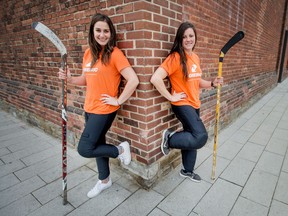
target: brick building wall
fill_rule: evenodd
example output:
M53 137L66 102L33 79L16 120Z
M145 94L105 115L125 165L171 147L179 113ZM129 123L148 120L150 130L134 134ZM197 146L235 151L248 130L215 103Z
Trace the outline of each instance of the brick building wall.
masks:
M144 185L150 186L157 177L170 170L171 166L179 165L179 153L175 150L168 158L163 158L159 147L162 131L166 128L179 128L179 123L171 111L169 103L153 88L149 81L152 74L165 58L172 45L178 27L181 22L188 20L194 23L197 29L198 39L195 51L200 56L204 79L209 80L217 76L219 51L229 38L242 29L245 33L245 38L225 55L223 73L225 80L221 95L221 115L220 124L222 128L230 123L253 103L277 84L279 62L283 40L280 33L288 29L286 13L287 1L283 0L234 0L230 1L196 0L104 0L92 1L80 0L76 1L68 0L3 0L1 8L0 39L1 47L0 106L51 134L60 137L61 130L60 125L61 82L56 78L61 56L54 46L31 27L32 22L41 21L55 32L68 49L68 63L73 75L80 75L83 51L87 48L87 38L90 19L97 11L111 16L117 31L118 45L128 58L140 80L140 84L130 100L123 104L108 134L108 141L115 144L127 139L131 144L133 161L128 168L138 181ZM85 87L68 85L68 140L70 145L76 145L83 128L83 104L85 96ZM201 96L202 103L201 116L210 134L213 130L215 115L216 90L203 90ZM283 78L288 76L286 63Z

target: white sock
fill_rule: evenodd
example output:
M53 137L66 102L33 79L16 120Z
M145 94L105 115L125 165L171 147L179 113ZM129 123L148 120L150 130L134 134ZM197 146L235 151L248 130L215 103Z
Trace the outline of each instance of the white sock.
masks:
M123 147L121 146L116 146L118 150L119 155L122 154L124 151ZM122 153L121 152L122 150Z

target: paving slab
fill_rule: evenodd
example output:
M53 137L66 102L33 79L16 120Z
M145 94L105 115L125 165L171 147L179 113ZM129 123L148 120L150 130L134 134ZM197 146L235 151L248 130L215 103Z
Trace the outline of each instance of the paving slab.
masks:
M63 182L62 183L62 178L54 181L37 190L32 193L37 199L41 204L45 204L55 198L61 195L63 191L61 190ZM67 179L67 183L68 191L78 185L95 175L95 173L87 168L86 167L82 167L82 168L70 173Z
M242 126L237 132L238 133L234 133L229 139L230 141L234 141L236 143L245 144L253 134L253 132L252 131L242 130Z
M60 163L61 165L61 161L60 156L56 155L56 156L51 157L40 162L27 167L15 172L15 175L22 181L23 181L32 177L38 175L43 172L52 168L55 167L59 166Z
M195 174L196 173L201 176L202 180L203 180L210 183L214 183L215 181L227 167L230 164L231 160L218 156L217 155L216 161L216 165L215 180L211 180L212 168L212 160L213 162L212 155L207 159L195 170Z
M63 156L61 155L63 154L60 151L54 154L57 154L57 161L58 165L46 169L46 170L43 171L42 172L39 167L40 172L37 174L47 183L53 182L54 181L62 176L62 157L61 159L59 158ZM88 163L91 159L84 158L80 156L73 158L68 154L67 159L67 172L69 173L83 166ZM47 160L49 161L49 157ZM71 150L66 150L69 151Z
M170 215L157 208L156 208L154 209L153 209L151 213L148 214L148 216L168 216Z
M29 194L26 196L21 198L7 206L4 206L6 207L0 209L0 215L5 216L20 216L27 215L32 212L41 207L41 204L30 194Z
M204 181L200 183L196 183L190 180L191 179L186 179L158 205L158 208L167 213L170 215L188 215L201 199L211 186L211 184Z
M287 216L288 209L288 205L286 205L282 203L275 200L273 200L268 216Z
M35 176L35 177L29 179L13 186L1 191L0 202L0 208L1 208L29 194L45 185L45 184L39 177Z
M264 151L259 160L256 166L256 168L272 174L276 176L279 176L281 168L284 158L282 155L280 155L266 151Z
M22 162L18 160L14 161L10 163L1 165L0 170L0 177L7 175L19 170L19 171L24 168L26 168L25 164Z
M251 175L246 184L241 194L241 196L255 202L265 206L269 207L275 190L278 178L278 177L272 174L265 172L261 170L254 170Z
M241 127L241 130L248 131L253 133L258 129L259 125L259 124L249 120Z
M36 153L36 155L44 156L45 155L41 154L41 151L46 150L50 153L50 156L53 156L54 154L50 144L43 142L41 142L36 145L35 145L31 148L27 148L8 154L5 155L0 157L3 162L6 163L6 164L16 160L22 159L31 155ZM31 165L26 163L25 163L25 159L20 161L24 162L26 165ZM39 162L41 159L40 157L40 160L38 159ZM36 160L35 163L37 162ZM33 161L32 163L34 163Z
M5 147L1 148L0 149L0 158L3 156L7 155L11 153L11 151L9 151L9 149Z
M101 195L91 199L88 198L88 201L83 204L69 214L67 215L70 216L93 216L97 215L102 216L106 215L126 200L131 194L129 191L123 188L117 184L113 184L110 188L102 192ZM120 211L118 215L122 215L120 213Z
M238 185L243 186L245 185L249 177L255 166L255 163L247 160L242 159L237 157L233 160L220 176L221 178Z
M21 139L21 137L25 137L26 135L31 134L34 130L33 128L29 128L29 127L24 129L24 128L20 127L23 129L17 129L17 133L16 134L14 130L9 131L9 133L3 136L0 136L0 142L3 143L1 142L5 143L5 141L14 140L16 136L17 137Z
M286 204L288 204L288 173L284 172L281 172L277 185L276 190L274 195L274 199Z
M10 138L11 139L2 140L0 141L0 145L1 149L3 147L7 147L9 146L8 150L11 146L16 145L22 144L25 145L22 143L27 143L34 142L32 141L38 137L36 135L32 133L27 133L29 134L23 134L19 136L15 136Z
M237 142L233 140L230 139L226 141L222 146L218 148L217 155L227 159L230 160L232 160L239 152L243 147L243 144Z
M142 189L140 189L134 193L118 206L110 213L106 215L111 216L125 216L129 215L134 216L145 216L151 212L164 197L164 196L152 190L147 191ZM110 196L114 196L111 193Z
M264 150L265 146L257 144L251 143L252 142L247 142L243 147L239 153L238 153L237 157L254 162L257 162L261 156Z
M46 138L38 137L33 134L30 134L26 136L22 138L24 139L18 140L17 139L13 142L12 142L13 140L12 139L9 144L9 141L7 147L11 152L16 152L25 149L30 149L35 147L38 143L42 142L49 143L50 145L48 138Z
M217 180L210 189L204 196L199 203L193 210L195 212L201 215L219 215L223 216L228 215L237 199L242 189L243 188L239 186L227 181L226 181L219 178Z
M266 146L272 136L272 132L266 132L268 131L258 129L250 138L249 141L250 142L257 144L259 144L265 146Z
M0 191L1 191L12 186L17 184L21 182L20 181L13 173L11 173L5 176L0 178Z
M46 204L37 209L28 215L29 216L61 216L66 215L70 212L74 210L74 209L69 203L65 205L62 204L62 197L57 197L57 198Z
M281 155L285 155L288 144L288 141L284 139L277 137L273 135L269 142L268 143L265 149L266 150L270 152L275 153ZM288 120L287 123L288 125Z
M229 216L263 216L268 214L269 208L262 205L240 196L236 202L231 212L230 212Z
M180 169L174 169L166 176L157 183L153 188L153 190L154 190L160 194L161 194L164 196L166 196L172 192L177 186L181 184L184 180L179 174Z
M31 154L27 156L23 157L22 155L21 161L25 163L28 166L38 163L48 158L52 157L57 153L61 154L60 153L62 150L62 146L50 146L52 145L44 142L42 142L37 144L37 148L41 148L37 151L33 150L32 152L30 149ZM44 145L44 146L42 149L41 147ZM34 147L33 149L35 149Z
M288 173L288 154L286 153L285 159L283 163L282 170L283 171Z

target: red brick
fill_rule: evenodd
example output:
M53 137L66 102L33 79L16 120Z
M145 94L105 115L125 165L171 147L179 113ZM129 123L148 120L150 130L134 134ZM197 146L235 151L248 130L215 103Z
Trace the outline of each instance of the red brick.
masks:
M151 4L150 2L144 1L137 1L139 2L135 2L134 5L134 10L136 11L141 10L145 10L149 9L149 11L155 13L159 14L160 12L160 7L157 5Z
M139 20L147 20L151 21L152 19L152 14L146 11L138 11L131 13L127 13L125 16L125 21L128 22Z
M153 32L144 30L141 30L137 31L127 32L126 37L127 35L127 39L135 39L133 40L140 39L152 39L152 33Z

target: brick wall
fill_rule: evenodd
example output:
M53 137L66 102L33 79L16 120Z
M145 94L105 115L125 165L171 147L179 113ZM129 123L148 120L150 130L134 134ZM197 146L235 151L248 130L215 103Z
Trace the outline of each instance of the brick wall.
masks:
M56 76L60 61L60 55L54 46L31 27L32 22L41 21L53 30L68 48L68 63L73 75L80 75L83 51L87 48L88 29L91 16L97 12L101 12L110 16L114 23L118 34L118 46L125 53L140 79L140 84L130 100L123 104L109 133L108 140L113 144L126 139L131 143L133 154L133 162L129 170L145 179L152 179L169 164L167 159L163 159L159 146L162 130L168 127L179 128L179 124L170 109L170 105L152 86L149 82L151 75L163 61L172 45L177 28L183 20L189 20L197 26L198 40L195 50L200 57L205 79L209 80L217 75L219 50L239 29L245 32L245 39L235 46L226 54L223 65L223 74L225 81L221 96L221 126L225 127L230 123L260 97L276 85L281 43L281 34L282 26L287 30L287 17L283 23L285 0L244 1L238 0L228 1L172 0L102 0L98 1L40 0L3 0L1 4L0 42L1 47L0 104L3 109L11 110L20 117L56 136L61 136L60 123L61 83ZM83 128L83 104L85 96L85 88L69 85L68 100L69 134L68 141L75 146ZM216 90L204 90L201 95L202 102L201 115L210 134L214 126ZM176 152L170 156L169 160L179 164L179 156ZM283 76L287 78L287 67ZM166 79L167 88L170 85Z

